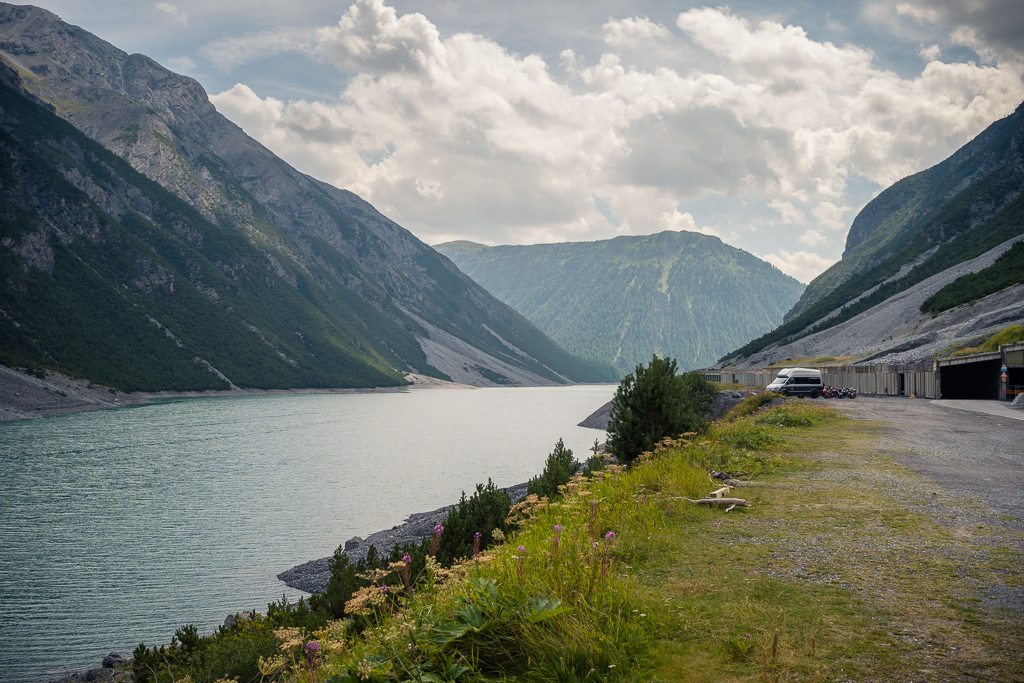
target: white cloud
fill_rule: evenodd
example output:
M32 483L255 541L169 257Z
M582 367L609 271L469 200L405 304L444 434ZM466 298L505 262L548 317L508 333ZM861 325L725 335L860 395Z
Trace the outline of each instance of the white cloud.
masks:
M775 266L784 273L806 284L836 262L836 259L828 259L807 251L789 252L780 248L776 253L770 253L760 257Z
M632 47L642 45L649 45L650 41L664 39L670 37L671 33L666 27L651 21L646 17L641 18L637 17L618 20L609 20L603 25L604 38L605 42L616 47L625 46Z
M227 37L205 45L201 50L203 56L219 69L226 72L242 64L259 61L285 52L311 50L315 44L314 36L315 29L286 28L255 33L241 36Z
M918 54L927 62L938 60L941 56L941 49L936 43L928 46L923 46L918 50Z
M814 229L808 229L798 238L801 243L811 247L818 246L827 243L828 240L825 235Z
M162 1L157 3L153 6L155 10L164 14L183 25L187 25L188 21L188 13L181 11L175 4L168 2Z
M767 204L770 208L778 211L784 223L799 225L804 223L805 219L805 214L790 202L785 201L778 199L773 199Z
M1024 4L1017 0L905 0L896 4L896 12L920 21L949 28L954 41L972 48L985 60L993 59L1001 52L1014 52L1019 56L1024 54Z
M182 56L166 60L163 65L174 72L188 75L196 72L197 68L196 62L191 58L187 56Z
M834 231L845 231L848 227L845 216L851 211L851 207L847 206L837 206L833 203L828 201L821 202L811 210L812 215L817 219L819 224L828 229Z
M905 78L876 66L870 50L812 40L802 28L765 21L755 26L723 9L694 9L678 15L682 38L646 19L609 20L604 29L610 45L622 46L634 38L658 39L662 50L706 49L717 68L682 72L667 67L641 68L614 51L587 63L570 50L562 51L558 77L539 55L516 55L484 36L462 32L444 37L423 14L400 15L380 0L357 0L335 25L312 30L289 29L210 45L207 51L224 68L276 51L297 50L354 75L334 102L264 99L242 84L211 98L219 109L301 170L356 192L429 242L442 235L498 243L576 240L677 229L717 231L697 223L686 202L711 195L742 196L780 213L784 224L801 225L813 214L817 230L803 231L806 246L825 230L838 232L848 226L847 183L853 175L884 186L940 160L1024 99L1020 65L948 64L932 59L915 78ZM811 253L775 251L774 258L805 273L831 261ZM609 209L601 213L592 197L601 196Z

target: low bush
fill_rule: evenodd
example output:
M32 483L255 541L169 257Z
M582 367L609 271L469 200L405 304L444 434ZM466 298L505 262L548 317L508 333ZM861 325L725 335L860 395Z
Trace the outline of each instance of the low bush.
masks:
M511 505L510 497L489 480L486 485L478 484L472 496L468 500L463 492L460 502L448 512L439 541L436 560L443 566L449 566L457 560L472 557L475 541L479 551L485 550L494 543L493 531L498 530L503 534L511 531L506 519ZM476 541L476 533L480 534L479 541ZM568 451L570 459L572 454Z
M311 631L324 627L329 621L329 615L311 609L304 599L292 605L284 599L268 605L267 615L256 614L247 619L238 619L233 627L221 627L213 634L200 636L195 625L186 625L176 631L169 645L150 648L142 643L134 650L131 662L134 683L164 683L182 679L184 674L194 681L212 681L226 678L244 681L258 681L261 675L259 667L261 659L277 655L279 645L273 631L284 628L294 628Z
M567 484L578 468L578 463L574 460L572 450L565 447L562 439L559 439L555 445L553 452L548 456L542 474L528 481L527 495L545 496L553 499L559 495L558 487Z

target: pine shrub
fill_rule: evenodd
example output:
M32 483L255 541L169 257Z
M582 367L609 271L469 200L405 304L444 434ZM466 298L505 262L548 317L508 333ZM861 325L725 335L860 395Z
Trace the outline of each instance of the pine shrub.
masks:
M713 386L700 371L692 371L681 375L677 373L677 362L673 359L655 357L648 366L637 365L634 373L623 378L612 401L610 420L608 424L608 445L612 453L623 463L630 463L641 453L654 450L655 446L665 438L676 438L687 432L705 431L707 423L703 415L711 410L716 393Z
M555 445L553 452L549 455L541 475L530 480L528 484L527 495L535 494L541 497L545 496L552 499L559 495L558 487L567 484L578 468L578 463L574 460L572 450L565 447L562 439L559 439Z

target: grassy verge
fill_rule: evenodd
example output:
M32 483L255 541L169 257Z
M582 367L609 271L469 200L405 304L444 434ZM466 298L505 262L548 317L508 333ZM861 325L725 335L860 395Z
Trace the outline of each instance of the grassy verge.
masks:
M516 531L503 544L447 569L428 559L419 577L408 575L401 561L374 573L349 605L347 618L323 624L259 630L255 624L223 636L225 643L241 641L247 628L272 641L260 656L258 680L357 682L510 680L566 682L587 681L915 680L944 679L1022 680L1024 633L1019 618L978 606L978 587L1021 584L1020 556L1005 548L982 548L972 535L943 529L925 509L918 479L868 447L876 437L871 424L843 420L815 401L791 401L766 412L733 419L642 458L629 472L611 466L594 479L570 481L557 501L533 499L512 509ZM756 481L732 492L753 504L728 513L692 504L715 487L706 476L711 468ZM216 680L214 671L186 662L158 680Z

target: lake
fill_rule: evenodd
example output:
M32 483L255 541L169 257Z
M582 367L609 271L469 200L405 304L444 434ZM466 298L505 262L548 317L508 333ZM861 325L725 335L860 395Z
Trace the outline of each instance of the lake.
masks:
M556 440L561 437L581 461L602 432L574 426L612 397L614 384L547 388L417 389L406 393L298 394L179 399L119 409L0 424L0 680L46 680L74 670L96 667L111 650L128 657L138 643L163 644L184 624L195 623L203 633L213 631L229 613L247 609L265 611L268 601L302 596L276 579L278 573L304 561L330 555L346 539L399 525L409 513L437 509L491 478L500 487L522 482L539 473Z

